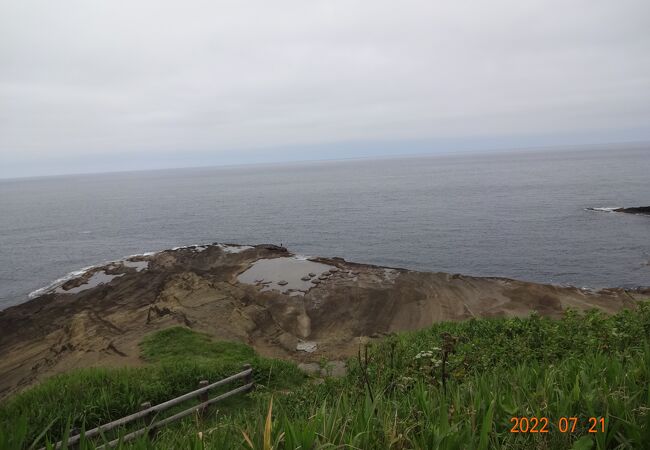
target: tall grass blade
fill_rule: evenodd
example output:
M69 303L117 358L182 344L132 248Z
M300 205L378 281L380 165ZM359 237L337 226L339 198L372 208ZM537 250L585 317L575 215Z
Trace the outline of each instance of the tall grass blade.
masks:
M487 412L483 420L480 435L480 439L479 443L478 450L488 450L489 434L492 429L494 408L495 406L495 399L493 399L490 404L488 408Z

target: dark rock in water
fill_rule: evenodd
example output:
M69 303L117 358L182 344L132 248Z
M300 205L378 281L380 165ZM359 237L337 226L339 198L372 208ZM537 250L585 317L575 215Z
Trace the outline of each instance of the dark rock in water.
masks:
M308 281L312 278L309 276L304 276L300 278L302 279L300 280L304 281Z
M312 272L311 271L308 275L309 277L313 277L317 275L316 274Z
M265 250L270 250L276 252L288 253L290 251L285 247L280 247L279 245L269 244L258 244L253 247Z
M272 244L261 244L253 246L256 247L254 248L279 252L288 253L288 252L287 248L279 246Z
M642 207L638 207L618 208L613 210L613 211L633 214L637 214L650 215L650 206L644 206Z
M281 286L287 285L289 283L285 280L282 280L277 283L277 284Z

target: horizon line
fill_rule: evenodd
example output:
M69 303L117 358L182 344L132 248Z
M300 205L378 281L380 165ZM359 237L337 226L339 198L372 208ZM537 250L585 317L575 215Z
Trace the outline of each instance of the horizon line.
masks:
M326 163L334 162L406 159L422 157L485 155L520 152L525 153L533 153L537 151L543 151L556 152L562 150L579 150L586 151L612 145L631 147L637 146L650 145L650 140L638 140L636 141L616 141L599 143L565 144L530 146L495 147L481 150L468 148L449 150L421 152L414 153L365 155L333 158L300 159L281 161L268 161L233 163L178 166L171 167L79 172L70 172L45 175L30 175L14 177L8 177L0 176L0 182L7 181L79 176L123 174L131 173L207 169L221 169L263 166L287 166L299 164Z

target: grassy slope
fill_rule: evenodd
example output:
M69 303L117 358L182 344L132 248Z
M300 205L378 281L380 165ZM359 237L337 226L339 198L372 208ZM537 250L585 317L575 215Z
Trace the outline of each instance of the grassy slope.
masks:
M650 439L650 304L642 304L638 310L609 317L594 312L583 316L570 312L558 322L533 315L526 319L485 319L456 323L442 323L425 330L389 337L369 348L367 361L352 360L346 378L328 379L321 384L305 383L292 364L257 357L251 349L241 344L213 342L207 337L178 327L155 334L144 341L141 349L151 365L145 368L113 370L86 370L56 377L20 395L0 408L0 448L14 448L7 440L10 433L19 440L23 428L30 442L55 419L47 434L50 439L59 439L68 417L89 426L133 412L143 400L158 402L196 387L197 379L206 378L213 380L237 371L243 362L254 363L259 389L245 399L224 405L203 421L193 418L162 431L153 443L143 439L128 448L240 448L245 447L266 448L336 448L345 444L354 448L449 448L557 449L568 448L647 448ZM549 434L511 433L511 416L549 417ZM587 434L588 418L605 416L607 426L605 433ZM572 434L558 431L559 417L578 417L578 425ZM442 354L449 350L444 387L442 381ZM265 421L273 398L272 421Z
M14 449L19 447L19 442L31 443L42 430L48 429L46 437L55 441L61 438L70 424L79 429L90 428L138 411L141 403L148 401L156 404L198 388L198 381L205 379L215 381L241 371L244 363L251 363L255 368L255 381L260 390L270 390L291 388L303 382L305 378L295 365L284 361L261 358L249 346L234 342L214 342L206 335L177 326L151 335L141 343L142 358L152 363L144 367L115 369L95 368L78 370L50 378L41 384L14 397L0 407L0 449ZM249 408L253 402L249 397L238 397L225 404L225 409ZM184 403L180 409L188 407L192 403Z

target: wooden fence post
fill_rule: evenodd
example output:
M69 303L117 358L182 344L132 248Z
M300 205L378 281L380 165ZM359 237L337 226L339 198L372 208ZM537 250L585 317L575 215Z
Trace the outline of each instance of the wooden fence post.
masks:
M252 383L254 379L253 376L253 371L251 370L250 374L249 374L245 377L244 381L246 384L251 383ZM252 369L252 366L249 364L245 364L242 368L244 371L247 370Z
M207 402L209 398L209 393L207 389L204 393L200 394L198 398L200 403L202 403ZM199 409L198 413L200 418L202 418L207 414L208 406L204 406ZM208 386L209 382L206 380L201 380L199 383L199 388L202 388Z
M154 417L155 416L153 412L150 412L144 416L144 420L145 426L149 429L148 434L151 440L155 437L156 431L155 429L149 428L153 423ZM152 407L151 402L145 402L140 405L140 411L143 411L148 409Z

